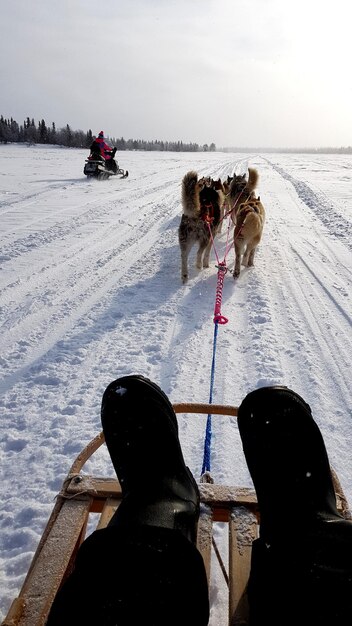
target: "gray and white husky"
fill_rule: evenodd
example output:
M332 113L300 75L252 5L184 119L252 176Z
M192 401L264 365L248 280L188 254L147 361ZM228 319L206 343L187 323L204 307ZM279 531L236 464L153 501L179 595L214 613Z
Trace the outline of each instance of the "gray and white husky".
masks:
M178 231L178 235L181 254L181 279L184 284L188 281L188 260L189 254L193 245L198 244L198 249L196 259L196 267L200 269L209 267L209 260L212 242L211 233L214 238L219 229L220 221L220 208L221 201L218 193L213 187L206 184L206 179L202 178L198 179L198 174L194 171L189 171L184 177L182 181L182 204L183 212Z

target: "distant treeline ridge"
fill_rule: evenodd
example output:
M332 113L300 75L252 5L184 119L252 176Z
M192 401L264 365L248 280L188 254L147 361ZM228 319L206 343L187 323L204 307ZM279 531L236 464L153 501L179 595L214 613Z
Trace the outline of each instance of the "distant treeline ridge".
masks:
M89 148L94 138L91 129L86 132L72 130L68 123L64 128L57 129L54 122L48 127L43 118L36 126L36 122L28 116L21 126L12 118L7 119L1 114L0 121L0 143L18 142L61 145L69 147L84 148ZM167 141L157 140L151 141L130 139L126 140L122 137L117 139L113 137L108 139L109 143L114 146L120 151L130 150L189 152L220 151L224 152L257 154L264 153L307 153L312 154L316 153L335 154L352 154L352 146L344 147L322 147L316 148L308 147L302 148L248 147L222 147L217 149L215 143L205 144L201 146L196 143L185 143L181 141Z
M54 122L48 127L43 119L36 124L33 118L27 117L20 126L13 118L7 119L1 114L0 121L0 143L15 142L20 142L61 145L69 147L84 148L89 148L93 140L93 135L91 129L86 132L72 130L69 124L58 130ZM181 141L174 142L157 140L150 141L130 139L126 140L122 137L118 139L112 138L108 138L109 143L116 147L120 151L125 150L168 151L186 152L215 151L217 146L213 143L200 146L196 143L185 143Z
M264 154L273 153L284 153L307 154L352 154L352 145L347 147L320 147L316 148L312 147L285 148L279 147L253 147L249 148L245 147L229 147L219 148L219 151L234 153Z

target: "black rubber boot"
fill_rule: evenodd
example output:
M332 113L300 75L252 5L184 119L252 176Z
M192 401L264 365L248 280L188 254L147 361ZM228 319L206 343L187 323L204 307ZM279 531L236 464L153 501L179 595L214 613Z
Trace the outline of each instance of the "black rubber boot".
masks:
M195 544L199 514L199 494L198 487L190 471L185 464L178 436L177 420L172 405L165 394L156 384L141 376L126 376L111 383L104 392L101 413L103 429L108 450L122 489L123 499L110 524L121 528L145 525L156 526L180 530L183 534Z
M238 410L238 424L247 463L256 490L260 514L260 538L253 543L251 570L248 592L252 625L258 626L267 623L277 626L294 624L305 625L340 624L350 617L352 606L352 522L343 518L338 512L330 467L324 441L307 403L297 394L286 387L260 388L247 395Z
M308 519L340 518L336 505L336 500L329 462L324 442L319 429L312 416L309 405L297 394L286 387L262 387L248 394L238 409L238 426L248 467L256 490L261 517L261 536L269 540L273 532L277 534L287 524L291 523L296 528L302 522L305 527ZM281 510L281 515L277 516L277 509ZM281 524L284 516L285 524Z
M197 523L199 515L199 494L197 485L185 464L179 442L176 416L167 397L158 386L142 376L128 376L116 380L108 386L103 396L101 416L107 446L123 491L123 499L109 525L90 534L79 548L74 569L61 588L52 606L47 626L181 626L207 626L209 618L209 603L207 579L203 559L195 544Z

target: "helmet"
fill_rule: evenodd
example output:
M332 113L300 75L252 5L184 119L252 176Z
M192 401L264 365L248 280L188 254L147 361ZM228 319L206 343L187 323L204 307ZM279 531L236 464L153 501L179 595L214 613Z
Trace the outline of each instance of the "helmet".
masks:
M102 138L104 138L104 132L102 131L100 131L98 136Z

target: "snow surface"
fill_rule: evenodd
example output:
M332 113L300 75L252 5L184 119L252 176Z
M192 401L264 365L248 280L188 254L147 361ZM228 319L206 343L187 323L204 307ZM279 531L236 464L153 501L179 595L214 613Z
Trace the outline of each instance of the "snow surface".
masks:
M190 169L218 178L256 166L260 176L258 189L268 215L254 268L244 269L236 282L229 271L225 277L221 311L230 321L218 329L212 402L238 405L248 392L260 386L281 383L291 387L308 401L325 440L330 459L352 504L351 327L352 155L184 153L121 152L118 163L131 173L126 180L90 181L82 175L86 151L54 147L2 145L0 149L1 280L1 392L0 409L1 451L0 578L2 619L18 592L61 485L76 455L100 430L100 404L103 390L115 377L141 372L159 384L173 402L209 402L214 336L213 316L217 275L213 251L209 270L195 270L195 247L190 256L190 280L185 287L181 282L177 231L181 213L180 193L182 176ZM211 474L217 483L252 485L245 463L235 418L212 417ZM206 416L179 416L180 437L186 461L198 479L201 473ZM86 472L114 476L105 447L87 463ZM222 624L225 601L215 575L211 624ZM219 259L223 259L227 235L226 224L215 244ZM230 271L233 267L233 249L227 259Z

